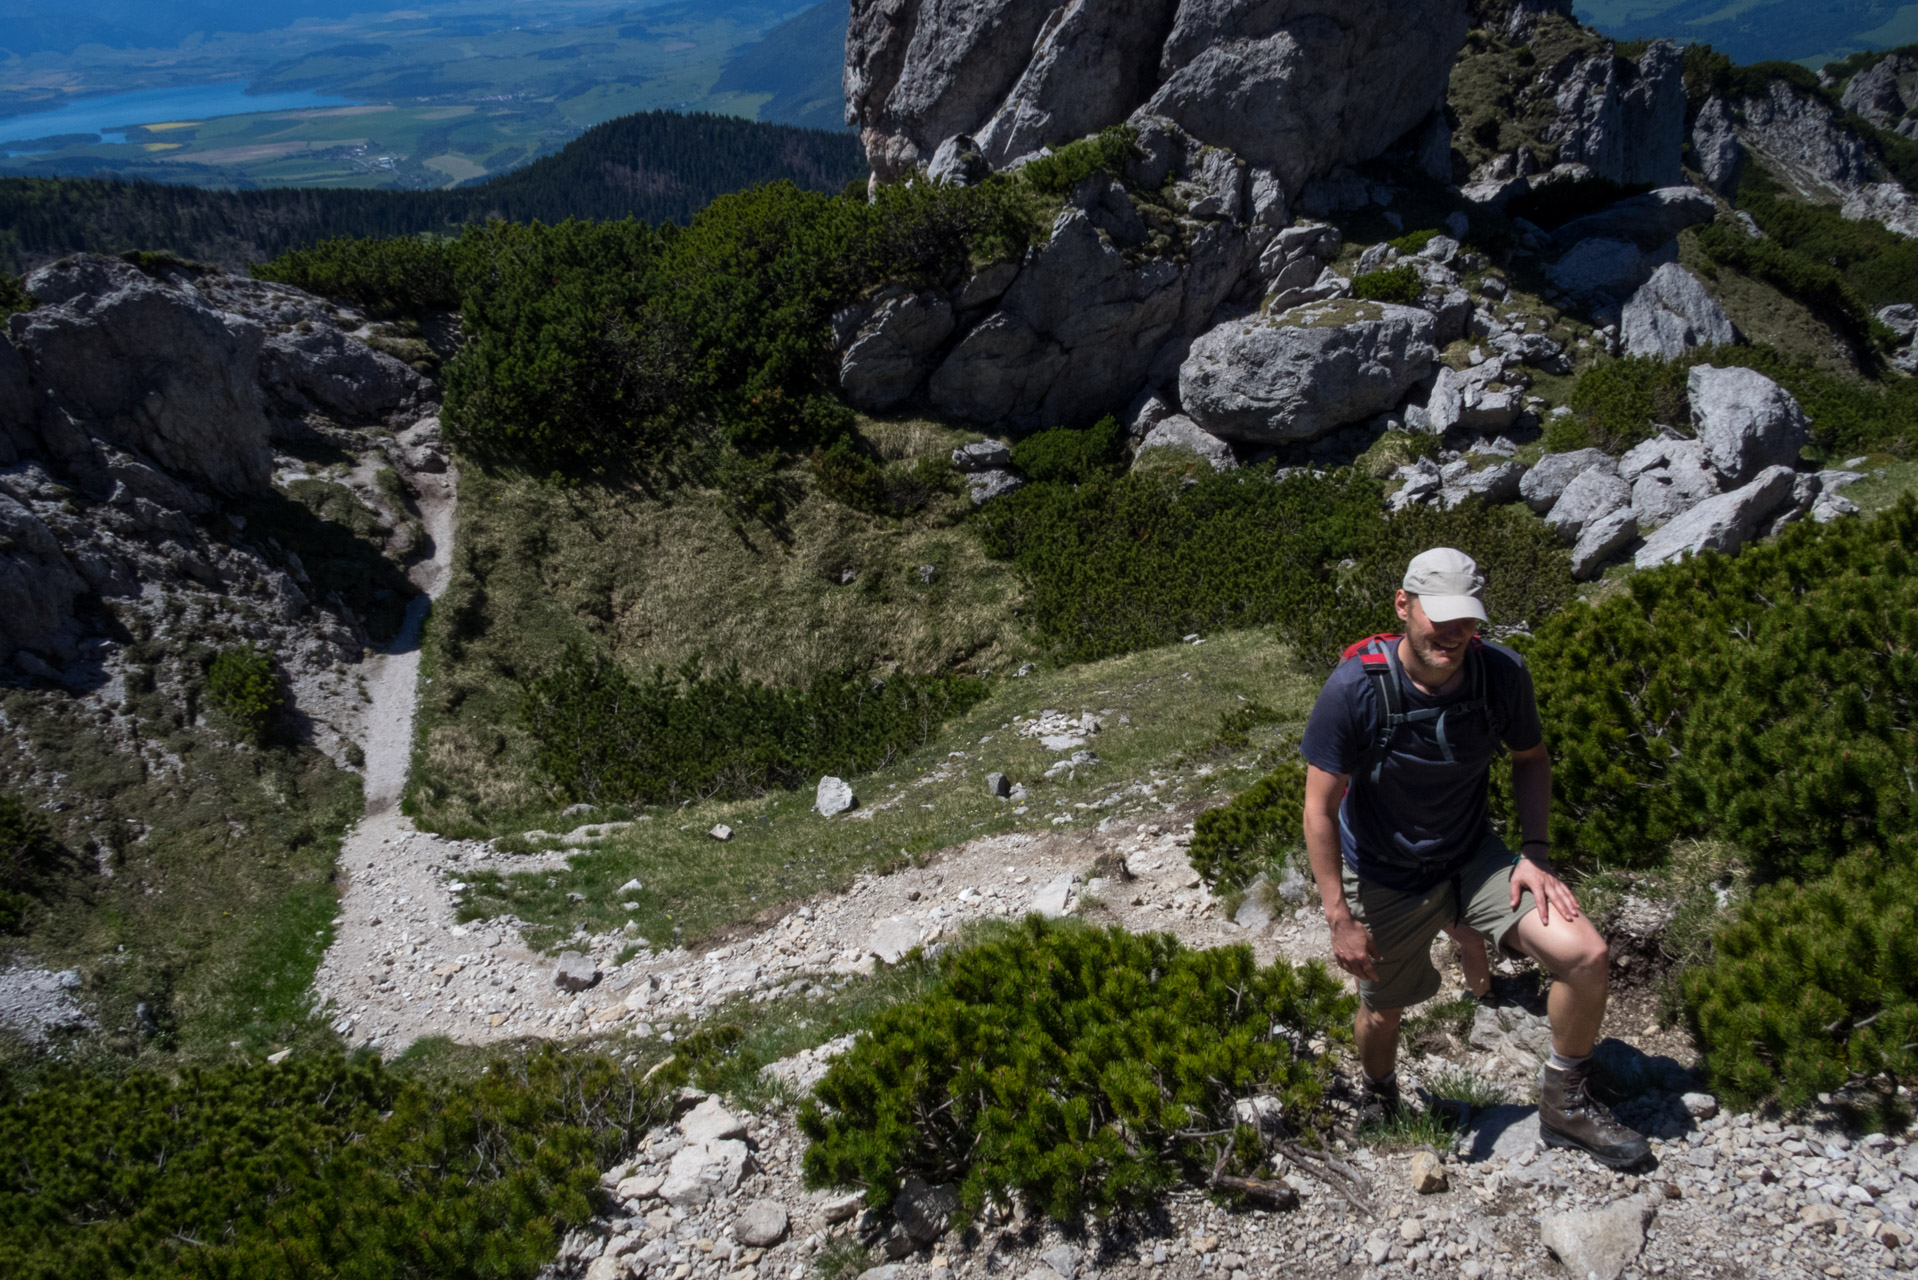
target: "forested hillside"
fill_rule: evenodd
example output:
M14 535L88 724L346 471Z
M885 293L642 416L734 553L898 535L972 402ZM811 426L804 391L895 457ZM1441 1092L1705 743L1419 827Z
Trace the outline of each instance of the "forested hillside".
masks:
M683 222L718 195L761 182L787 180L812 191L835 192L866 173L858 142L852 134L755 123L725 116L652 112L617 119L590 130L556 154L508 174L468 187L428 192L323 189L227 191L89 179L0 179L0 266L15 272L76 251L160 250L236 268L320 239L341 236L390 236L457 232L461 226L497 217L516 222L635 217L648 222Z

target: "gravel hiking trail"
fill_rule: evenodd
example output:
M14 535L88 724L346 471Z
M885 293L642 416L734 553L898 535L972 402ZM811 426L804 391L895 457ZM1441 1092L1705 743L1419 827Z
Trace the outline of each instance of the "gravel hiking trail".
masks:
M512 918L463 924L458 919L462 876L486 869L525 873L564 865L569 852L606 836L616 824L583 826L564 837L569 850L533 856L499 854L487 842L447 840L418 830L400 808L411 760L420 674L420 636L427 612L447 582L456 530L456 480L422 475L418 501L433 553L411 571L423 594L410 608L401 635L369 663L364 735L366 812L341 847L341 903L334 938L315 978L315 996L338 1035L390 1055L429 1035L474 1045L529 1036L563 1039L598 1030L652 1036L655 1023L684 1024L741 995L824 994L831 985L985 917L1076 913L1136 930L1164 930L1197 947L1250 939L1263 961L1327 956L1324 924L1315 910L1284 914L1251 930L1224 919L1187 860L1192 810L1086 828L986 836L943 851L918 868L860 877L846 891L794 906L769 926L743 926L692 949L642 950L617 964L630 940L617 933L573 940L590 961L583 991L560 988L553 959L526 947Z

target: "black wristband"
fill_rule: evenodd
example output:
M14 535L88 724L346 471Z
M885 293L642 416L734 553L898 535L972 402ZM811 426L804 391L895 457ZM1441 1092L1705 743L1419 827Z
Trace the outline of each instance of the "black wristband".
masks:
M1521 842L1521 849L1533 846L1542 846L1549 850L1550 846L1548 841L1541 839L1527 840Z

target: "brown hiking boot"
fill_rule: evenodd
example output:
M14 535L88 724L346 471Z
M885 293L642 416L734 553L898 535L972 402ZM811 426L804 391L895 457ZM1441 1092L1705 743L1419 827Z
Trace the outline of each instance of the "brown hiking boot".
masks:
M1588 1083L1589 1067L1563 1070L1547 1063L1542 1068L1539 1116L1541 1135L1548 1146L1581 1150L1609 1168L1624 1169L1648 1159L1651 1147L1644 1137L1615 1119L1609 1109L1590 1095Z

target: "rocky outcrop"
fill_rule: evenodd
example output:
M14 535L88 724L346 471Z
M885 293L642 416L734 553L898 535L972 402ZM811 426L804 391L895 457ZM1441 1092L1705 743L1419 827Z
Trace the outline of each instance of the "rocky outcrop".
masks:
M143 271L117 259L82 254L31 274L26 287L38 305L11 317L0 345L0 669L80 685L101 678L114 645L97 630L109 612L143 611L157 632L169 631L181 594L203 596L200 615L273 650L283 670L296 680L359 658L371 640L343 601L321 596L294 548L251 535L237 503L284 504L273 491L274 439L325 431L408 474L446 471L430 382L354 336L362 319L294 289L178 265ZM403 512L368 513L394 532L393 555L413 539ZM391 439L384 419L420 422ZM295 478L311 479L294 459L279 457ZM378 426L378 436L359 437L348 426Z
M1841 207L1842 217L1853 220L1874 220L1896 234L1909 238L1918 238L1918 200L1897 183L1869 183L1849 195Z
M1357 422L1394 407L1430 369L1436 356L1433 316L1424 310L1387 304L1345 301L1318 307L1305 307L1277 316L1228 321L1197 339L1179 372L1180 399L1188 415L1203 429L1224 439L1251 444L1274 444L1313 440L1349 423Z
M1781 79L1771 81L1766 92L1731 104L1740 143L1798 195L1817 201L1842 200L1863 185L1878 180L1878 168L1865 142L1844 127L1832 108Z
M1704 102L1694 119L1690 136L1694 162L1713 190L1728 200L1735 195L1742 175L1745 153L1739 138L1732 110L1722 99L1714 97Z
M1630 298L1622 310L1619 335L1627 355L1675 359L1694 347L1725 345L1736 340L1736 331L1720 306L1697 278L1675 262L1661 266Z
M1848 111L1854 111L1879 128L1894 131L1908 138L1918 138L1918 120L1907 116L1918 103L1918 59L1905 54L1893 54L1883 58L1868 69L1853 76L1841 97L1841 105Z
M930 357L954 331L953 308L945 298L935 293L915 294L901 287L882 293L869 308L860 309L868 317L845 347L839 371L841 386L854 405L865 410L887 410L905 401L917 391L931 370Z
M1681 159L1687 106L1681 52L1668 41L1654 41L1635 62L1608 51L1579 62L1559 84L1556 101L1558 114L1545 139L1556 147L1559 164L1583 164L1596 176L1623 185L1671 186L1682 181Z
M116 259L82 255L34 272L27 280L28 293L43 305L11 318L10 334L41 397L41 431L50 448L74 470L102 485L107 481L102 446L131 450L190 480L231 496L260 491L270 470L269 427L260 381L260 356L266 333L258 322L210 307L193 291L163 283Z
M1336 5L1327 0L1268 0L1247 6L1224 0L1083 0L1063 6L1026 0L854 0L846 48L847 120L861 128L870 163L881 180L896 178L931 160L944 141L965 134L992 167L1139 115L1170 119L1202 144L1229 149L1290 194L1318 175L1377 156L1435 113L1469 21L1464 0L1374 0Z

